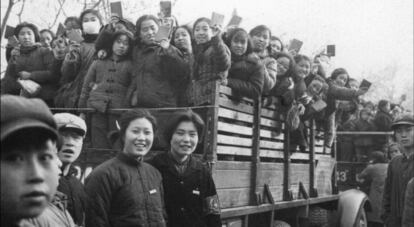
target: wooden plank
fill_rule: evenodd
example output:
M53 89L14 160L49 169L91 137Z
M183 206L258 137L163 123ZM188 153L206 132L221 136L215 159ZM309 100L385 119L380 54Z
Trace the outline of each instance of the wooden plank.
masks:
M268 184L270 186L279 186L281 187L283 183L282 181L283 175L283 163L278 163L278 170L263 170L262 168L262 172L260 174L260 180L258 185L260 186L264 186L264 184Z
M276 132L268 130L262 129L261 128L260 136L263 137L273 139L284 140L285 138L284 133L277 134Z
M260 148L265 149L272 149L283 150L283 142L278 142L263 140L261 140L260 143Z
M226 189L237 188L250 187L251 171L250 169L246 170L220 170L214 171L213 178L217 189Z
M231 88L223 85L221 85L219 89L219 92L222 94L224 94L231 97L235 97L235 95L233 93ZM251 103L253 103L253 100L249 98L245 97L241 97L243 101ZM240 98L239 96L238 98Z
M226 189L217 189L217 193L219 198L221 208L224 209L224 208L237 207L249 205L249 201L250 187L245 187L247 188Z
M231 136L219 134L217 136L217 143L220 144L231 145L238 146L251 147L252 145L252 139L250 138L246 138L234 136Z
M217 162L215 165L215 170L250 170L251 168L251 162L230 161L217 161Z
M282 130L283 128L284 130L284 123L281 121L280 121L264 118L262 116L261 121L261 125L263 126L272 127L270 128L280 127L279 125L281 125Z
M218 131L230 132L231 133L243 135L252 136L253 131L251 127L249 127L238 125L233 124L219 121L218 124Z
M220 98L219 96L218 103L220 107L224 107L230 109L235 110L249 114L253 114L253 106L242 103L238 103L234 102L231 100L221 97Z
M272 119L278 119L279 113L278 115L276 111L275 111L264 108L263 108L261 112L261 116L264 117L266 117Z
M241 121L249 123L253 123L253 116L249 114L244 113L224 108L219 108L218 112L218 116L221 117L229 119Z
M290 180L291 184L299 184L299 180L300 181L305 184L308 184L309 182L309 164L297 163L291 163L291 171Z
M246 148L230 146L226 146L218 145L217 148L217 154L237 155L246 156L251 156L252 154L252 149L250 148Z

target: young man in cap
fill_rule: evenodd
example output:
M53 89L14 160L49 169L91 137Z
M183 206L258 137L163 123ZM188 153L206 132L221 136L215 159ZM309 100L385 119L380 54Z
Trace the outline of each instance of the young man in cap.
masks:
M60 171L58 167L59 163L57 156L57 128L52 114L45 103L39 99L28 99L21 97L8 95L4 95L0 97L1 109L1 160L0 164L1 170L1 226L22 226L25 219L39 217L52 200L55 194L58 183ZM27 222L24 226L30 226Z
M414 116L412 115L404 114L397 118L393 123L391 127L394 132L394 138L401 147L402 149L402 155L397 156L392 159L389 165L385 185L383 199L383 213L382 217L387 227L388 226L397 227L401 226L401 222L404 208L404 197L409 180L414 177Z
M68 210L74 221L77 225L83 225L84 221L84 214L87 202L86 201L87 197L83 185L76 176L77 171L72 165L77 159L81 153L83 142L87 129L85 121L78 116L68 113L58 113L53 116L57 124L57 125L61 143L62 146L58 152L58 156L63 164L62 169L62 176L59 181L58 191L64 193L68 198L67 202Z

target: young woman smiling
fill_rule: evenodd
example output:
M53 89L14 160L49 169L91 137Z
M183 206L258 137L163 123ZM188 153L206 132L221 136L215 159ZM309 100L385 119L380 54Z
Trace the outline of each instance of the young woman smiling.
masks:
M190 227L217 227L221 226L219 202L214 182L210 173L206 166L192 155L204 134L204 123L198 114L191 111L179 113L171 120L171 124L165 129L165 137L170 143L170 149L167 153L162 153L154 157L150 162L155 167L161 172L165 194L165 201L169 227L179 227L183 226Z

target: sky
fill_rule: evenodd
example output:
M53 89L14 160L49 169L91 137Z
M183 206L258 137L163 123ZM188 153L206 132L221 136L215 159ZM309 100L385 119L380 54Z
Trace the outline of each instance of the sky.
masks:
M332 58L333 67L345 67L352 77L362 79L367 72L380 70L391 63L396 63L399 67L396 83L413 83L413 0L248 0L172 0L175 4L172 11L180 23L190 22L201 16L210 17L213 11L226 15L225 24L229 20L234 9L243 19L241 26L248 30L259 24L264 24L270 27L274 35L279 36L286 42L293 38L304 41L301 53L311 56L319 49L329 44L336 44L336 56ZM143 12L157 14L158 7L142 10L137 0L124 0L123 6L134 4L138 6L125 9L127 16L135 21ZM26 11L24 18L36 20L40 14L47 14L47 12L41 13L41 8L36 7L36 11ZM32 4L46 6L55 0L29 0ZM148 5L157 5L154 0L145 0ZM10 24L16 24L16 17L11 16ZM69 0L67 4L76 4L77 1ZM2 15L4 15L5 7L2 3ZM79 15L76 9L68 12L77 12L73 15Z

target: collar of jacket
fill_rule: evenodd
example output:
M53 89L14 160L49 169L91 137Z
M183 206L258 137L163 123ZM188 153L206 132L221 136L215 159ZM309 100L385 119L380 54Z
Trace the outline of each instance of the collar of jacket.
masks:
M177 172L174 166L175 164L174 160L172 160L172 156L171 158L169 154L168 156L168 152L166 152L159 155L158 158L160 166L170 169L171 171L175 173ZM190 172L203 169L202 168L202 166L197 164L195 161L193 156L191 154L188 158L188 162L186 171L185 171L184 175L188 175Z
M134 166L141 165L143 161L143 158L142 157L137 160L138 159L134 159L128 156L121 151L121 152L118 153L117 156L118 159L127 164Z
M83 37L84 38L83 42L90 43L94 43L98 37L99 34L83 34L82 38Z
M40 47L41 47L41 44L40 43L36 43L30 46L20 46L20 54L27 54L35 50Z

